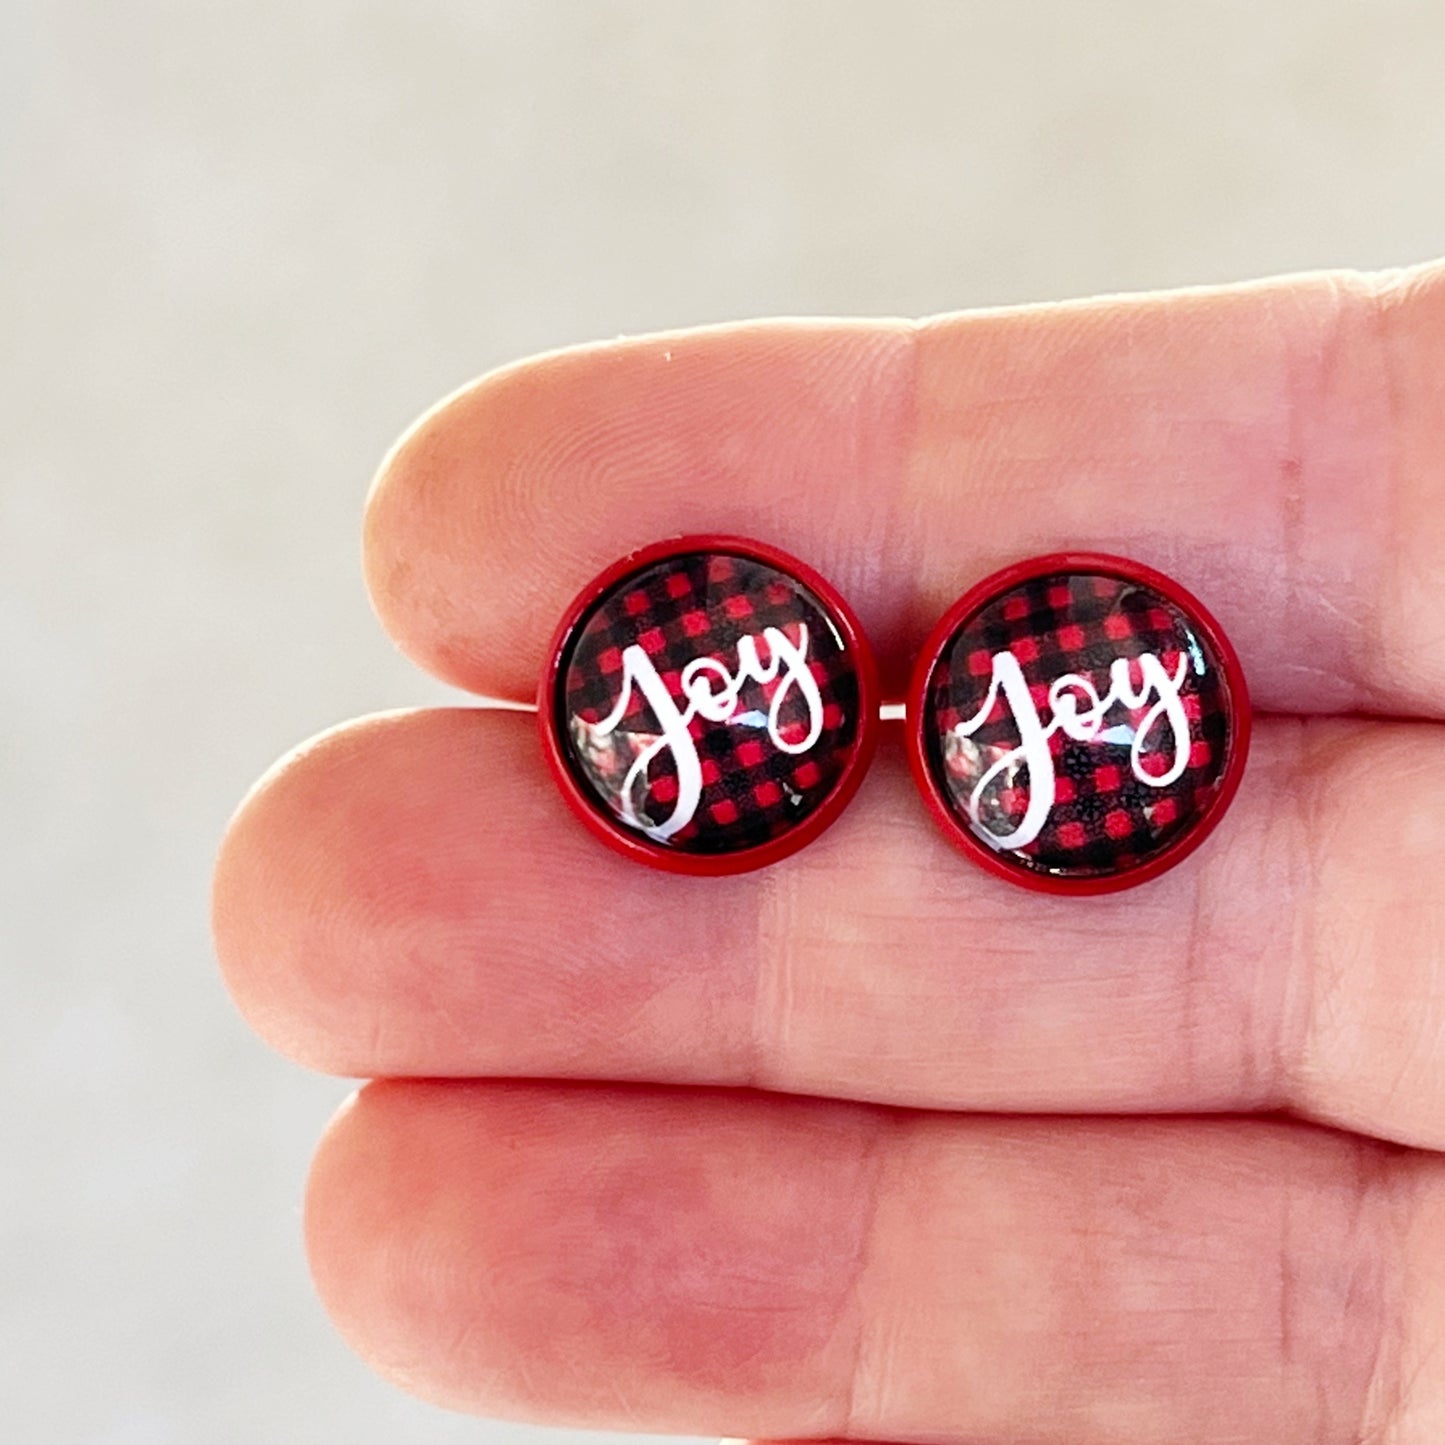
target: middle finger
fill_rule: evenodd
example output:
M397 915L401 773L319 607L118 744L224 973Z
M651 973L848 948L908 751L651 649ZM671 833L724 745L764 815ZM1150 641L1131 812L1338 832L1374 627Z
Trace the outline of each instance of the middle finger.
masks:
M958 856L932 829L893 749L885 749L856 802L831 832L781 866L736 878L690 879L654 874L597 845L567 813L544 770L531 717L476 709L396 714L353 725L304 750L260 787L231 829L217 876L217 939L232 990L256 1027L283 1051L321 1068L354 1075L540 1075L750 1085L927 1107L1030 1112L1134 1112L1280 1108L1422 1146L1445 1147L1445 1081L1441 1069L1445 896L1426 885L1445 857L1445 790L1437 725L1263 719L1241 797L1209 845L1165 878L1111 898L1048 898L992 879Z

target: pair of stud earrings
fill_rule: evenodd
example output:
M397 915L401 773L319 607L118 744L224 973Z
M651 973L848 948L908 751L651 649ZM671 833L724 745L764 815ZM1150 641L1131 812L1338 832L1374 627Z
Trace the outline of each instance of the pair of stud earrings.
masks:
M932 816L963 851L998 876L1043 891L1078 894L1114 891L1159 875L1195 849L1218 822L1237 789L1247 752L1251 711L1240 663L1221 630L1197 599L1162 574L1121 558L1076 552L1039 557L1002 570L970 589L942 618L919 654L903 712L912 774ZM772 864L812 841L839 816L858 788L878 744L880 698L876 668L861 626L842 596L807 565L772 547L739 538L703 536L656 544L618 561L578 595L555 635L537 703L544 750L563 795L594 834L637 861L680 873L721 875Z

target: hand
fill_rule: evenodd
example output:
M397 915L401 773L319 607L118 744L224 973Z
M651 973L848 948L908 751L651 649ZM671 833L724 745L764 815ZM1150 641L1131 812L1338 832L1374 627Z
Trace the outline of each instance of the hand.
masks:
M945 317L929 323L757 323L577 348L488 375L426 416L387 460L367 509L367 578L384 625L419 665L475 693L530 700L553 624L579 585L631 548L677 532L738 532L787 548L829 576L862 614L894 697L926 628L968 584L1006 561L1068 547L1116 551L1163 567L1206 601L1239 647L1260 713L1241 798L1204 849L1161 880L1109 898L1057 899L1015 889L969 865L936 832L906 777L895 734L841 823L773 870L703 881L651 873L601 848L569 816L545 773L530 716L490 709L420 710L351 722L296 753L255 790L230 829L215 884L218 951L240 1008L274 1046L317 1069L373 1077L322 1140L310 1185L306 1234L318 1287L339 1328L376 1368L411 1390L466 1410L619 1429L964 1442L1438 1444L1445 1436L1445 1158L1445 986L1445 267Z

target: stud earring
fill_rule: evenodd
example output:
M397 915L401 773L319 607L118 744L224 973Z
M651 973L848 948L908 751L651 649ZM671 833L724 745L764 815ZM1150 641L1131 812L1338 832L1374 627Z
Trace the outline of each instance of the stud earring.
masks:
M1037 890L1071 894L1103 893L1133 886L1168 870L1199 846L1220 820L1237 790L1248 751L1250 709L1244 676L1232 646L1200 601L1156 570L1113 556L1064 552L1006 567L972 588L940 620L918 657L908 695L907 728L911 770L935 820L964 852L996 875Z
M743 872L778 861L810 842L839 816L859 785L876 747L879 697L875 664L858 620L836 591L807 565L769 546L732 537L692 536L649 546L618 561L579 593L555 634L537 704L543 747L553 776L574 812L597 837L637 861L678 873L716 875Z

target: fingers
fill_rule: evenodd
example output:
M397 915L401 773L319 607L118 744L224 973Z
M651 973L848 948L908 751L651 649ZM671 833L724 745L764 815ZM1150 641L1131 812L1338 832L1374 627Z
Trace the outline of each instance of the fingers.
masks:
M1315 275L1250 286L945 317L928 323L759 323L609 343L536 358L479 380L424 418L385 463L367 521L367 577L382 621L408 654L445 679L494 696L531 697L551 627L577 589L618 556L663 536L712 530L756 536L793 551L832 579L859 610L895 692L928 626L968 584L1005 562L1066 547L1123 552L1172 572L1215 611L1238 645L1259 705L1279 710L1445 713L1445 311L1445 266L1381 276Z
M1059 899L1014 888L975 869L933 831L893 749L885 749L855 803L827 836L777 868L739 877L698 880L655 874L603 849L570 818L545 774L529 716L461 710L391 715L348 727L305 750L260 787L236 820L221 857L216 890L217 941L230 987L253 1024L280 1049L316 1067L360 1075L538 1075L751 1085L928 1107L1023 1112L1131 1112L1287 1109L1405 1142L1445 1148L1444 896L1432 885L1445 858L1445 783L1437 725L1264 720L1239 800L1205 849L1165 878L1113 898Z
M1424 1444L1445 1407L1439 1331L1445 1295L1438 1231L1445 1226L1445 1163L1302 1127L1240 1122L982 1121L748 1093L547 1084L392 1083L369 1087L338 1120L320 1149L308 1197L307 1234L316 1283L337 1324L368 1362L409 1389L456 1408L555 1423L674 1433L1121 1445L1193 1440L1343 1445L1367 1438Z

